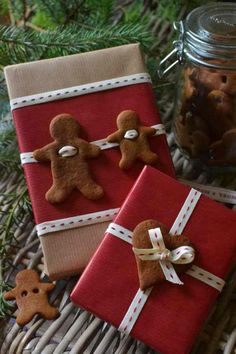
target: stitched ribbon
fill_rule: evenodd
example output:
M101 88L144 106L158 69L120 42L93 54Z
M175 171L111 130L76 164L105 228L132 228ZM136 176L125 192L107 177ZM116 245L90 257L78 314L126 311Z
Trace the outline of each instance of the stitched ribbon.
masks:
M193 248L189 246L182 246L175 249L171 251L166 248L165 245L162 233L160 228L156 228L148 230L150 240L152 244L153 248L149 249L143 249L133 248L134 253L142 260L151 260L151 261L155 260L159 260L159 263L165 276L166 280L176 284L183 285L183 282L179 278L172 263L177 264L186 264L190 263L194 260L195 252Z
M43 92L37 94L14 98L10 100L10 105L12 111L17 108L54 101L87 94L91 94L95 92L105 91L116 88L145 83L152 83L151 78L149 74L145 73L140 73L136 74L129 75L113 78L108 80L104 80L71 87L63 88L56 90L51 91Z
M152 287L143 291L139 288L127 311L122 320L118 329L128 335L131 331L137 320L151 293L153 287ZM183 230L188 222L199 200L201 193L192 188L176 218L169 232L173 237L176 235L181 234ZM224 280L209 272L195 265L194 265L185 273L214 288L220 292L221 292L225 284ZM117 237L130 244L132 244L132 231L128 230L121 226L114 223L111 223L108 228L107 232Z
M91 143L96 145L96 146L100 147L101 150L104 150L112 148L119 146L119 144L117 143L110 143L104 139L99 139L101 140L92 141ZM25 152L20 154L21 162L22 165L30 163L38 163L38 162L33 156L33 152ZM161 135L166 134L164 125L162 124L157 124L150 127L157 129L153 137ZM132 130L130 130L126 132L130 132Z

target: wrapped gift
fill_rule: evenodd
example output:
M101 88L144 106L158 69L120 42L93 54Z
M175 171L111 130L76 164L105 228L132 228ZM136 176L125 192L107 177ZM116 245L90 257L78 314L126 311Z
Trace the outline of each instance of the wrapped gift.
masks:
M32 203L36 226L42 245L47 274L53 279L80 272L85 266L101 240L108 223L117 213L126 196L146 162L154 163L155 167L173 176L174 172L163 128L157 111L150 77L146 71L139 45L133 44L98 51L10 66L5 68L5 73L23 166ZM131 144L142 136L146 136L137 150L150 149L148 156L141 155L135 160L132 155L128 160L124 144ZM133 118L137 128L129 126L123 135L124 143L120 140L121 125ZM137 139L137 129L142 130Z
M236 216L234 212L200 194L201 193L182 184L147 165L146 165L115 219L109 226L102 242L70 296L73 302L115 326L121 331L144 342L159 352L166 354L182 354L189 353L200 330L206 319L213 304L223 287L228 273L236 254Z

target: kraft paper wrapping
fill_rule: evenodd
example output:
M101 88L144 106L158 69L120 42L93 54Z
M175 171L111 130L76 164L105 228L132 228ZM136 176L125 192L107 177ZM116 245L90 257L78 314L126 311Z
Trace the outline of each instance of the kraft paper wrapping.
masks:
M102 50L62 57L32 62L9 66L4 69L10 99L21 97L64 88L113 78L145 72L146 71L142 55L139 44L131 44ZM109 221L97 224L56 232L46 234L40 237L44 255L45 271L52 279L56 279L82 272L99 244L109 223ZM115 207L110 205L107 209Z
M46 234L40 237L45 260L45 272L49 275L52 280L76 274L81 273L86 266L89 260L99 245L110 222L105 222L96 224L73 229ZM78 250L79 252L79 258L78 255Z
M79 85L105 80L117 77L141 73L146 71L141 53L139 44L133 44L85 53L77 54L69 56L50 59L14 65L9 66L4 69L10 99L16 98L59 89Z

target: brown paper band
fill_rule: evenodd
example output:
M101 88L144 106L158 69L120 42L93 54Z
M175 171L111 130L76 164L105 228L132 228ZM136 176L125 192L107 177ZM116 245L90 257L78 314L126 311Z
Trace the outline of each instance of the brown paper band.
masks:
M132 44L73 55L20 64L8 66L4 70L9 92L10 99L14 99L19 97L37 94L43 92L58 90L67 87L86 84L92 82L100 81L123 76L141 73L146 71L143 61L143 59L139 44Z

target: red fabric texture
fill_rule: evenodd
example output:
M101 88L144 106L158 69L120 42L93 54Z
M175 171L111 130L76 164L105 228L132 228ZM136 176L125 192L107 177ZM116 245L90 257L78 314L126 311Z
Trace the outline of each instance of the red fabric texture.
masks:
M148 126L160 123L160 119L156 107L154 95L150 84L138 84L61 100L14 109L13 114L17 133L20 152L29 152L45 145L52 141L49 132L49 125L53 117L61 113L68 113L73 115L80 123L83 129L82 137L89 141L101 140L117 129L116 122L117 115L122 111L129 109L134 110L139 114L141 123ZM105 195L101 200L92 201L83 197L78 191L74 191L64 203L56 205L52 205L46 201L44 196L52 183L50 163L25 164L24 168L34 212L36 223L90 213L120 207L126 196L143 167L142 162L137 162L133 168L127 171L122 171L118 166L121 155L118 147L104 150L98 158L89 160L90 171L99 185L104 188ZM174 176L174 171L165 136L150 137L151 149L158 154L159 160L156 167L169 175Z
M186 274L179 277L185 282L183 286L174 285L166 281L154 287L131 333L132 336L142 341L163 354L182 354L189 353L199 332L207 317L213 303L219 294L217 290ZM106 234L100 246L81 277L71 295L72 301L118 328L139 287L136 264L131 245L110 234ZM226 277L236 255L236 214L230 210L222 206L202 195L191 216L183 232L193 243L196 253L194 264L222 278ZM145 167L127 198L114 222L126 228L133 230L137 224L146 219L156 219L170 228L177 216L189 192L190 188L150 167Z

